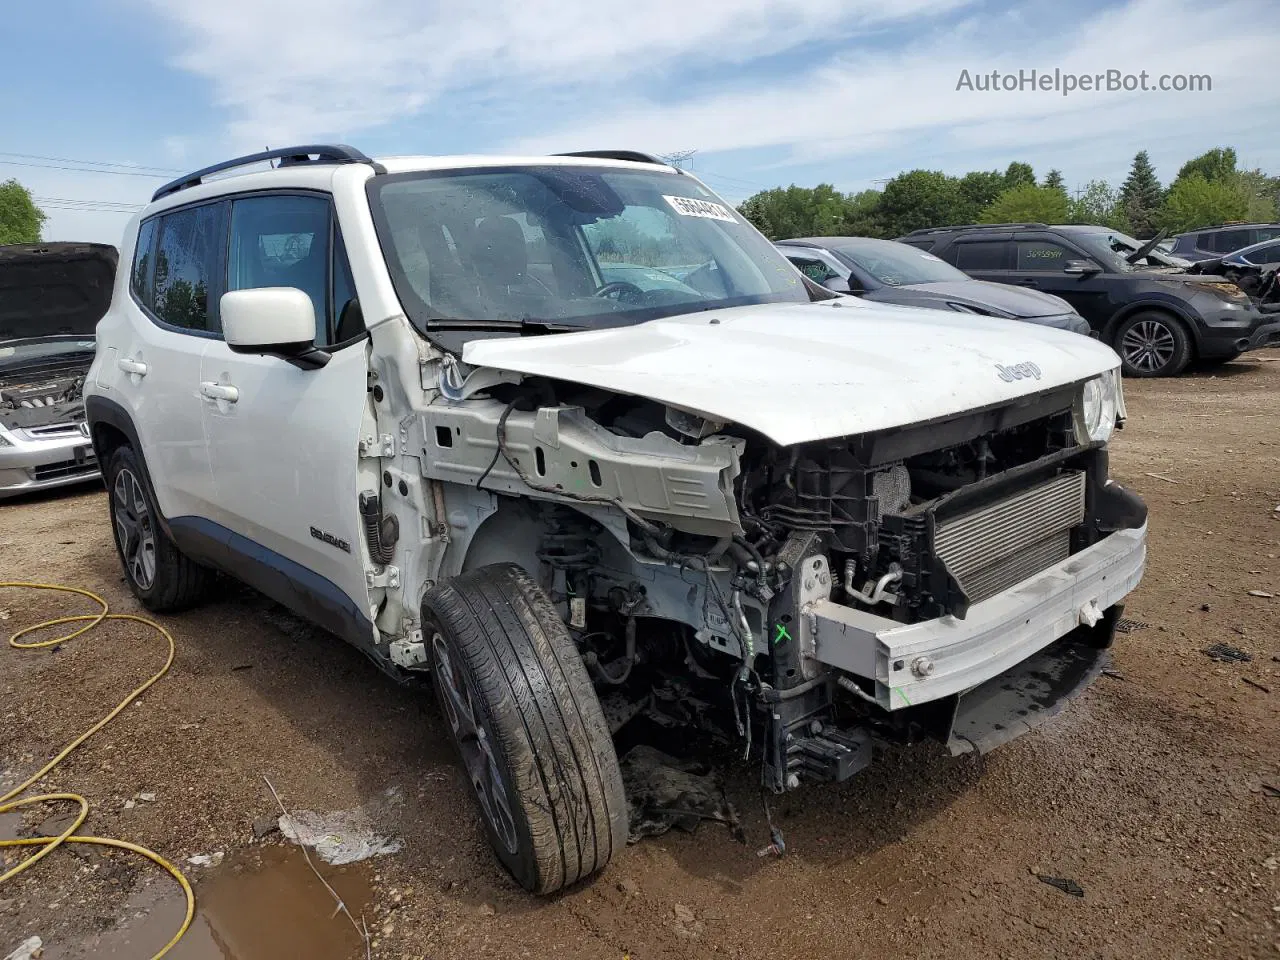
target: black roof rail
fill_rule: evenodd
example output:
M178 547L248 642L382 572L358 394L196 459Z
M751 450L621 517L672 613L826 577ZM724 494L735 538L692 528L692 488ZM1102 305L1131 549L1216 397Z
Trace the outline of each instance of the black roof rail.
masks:
M1038 222L1021 222L1019 223L992 223L964 224L930 228L923 228L912 231L904 236L913 236L956 231L991 229L1049 229L1049 224Z
M359 150L347 145L303 145L263 151L211 165L176 179L160 187L152 196L153 201L203 183L203 178L219 172L266 161L279 160L279 166L301 165L311 163L322 164L367 163L373 165L376 171L382 172L382 168Z
M642 152L627 150L588 150L554 154L554 156L617 160L658 165L667 165L664 161Z

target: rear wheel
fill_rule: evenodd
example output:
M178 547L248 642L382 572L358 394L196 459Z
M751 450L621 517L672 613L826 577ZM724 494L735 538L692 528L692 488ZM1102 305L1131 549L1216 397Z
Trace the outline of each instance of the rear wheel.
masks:
M627 839L627 810L617 758L596 694L568 631L543 591L519 566L500 564L473 570L428 591L423 603L423 632L431 653L435 691L479 806L488 838L499 860L525 889L545 895L599 872Z
M131 447L123 446L115 450L109 458L104 476L109 493L109 508L114 537L126 578L133 593L148 609L157 612L173 612L195 605L205 597L211 577L211 573L181 553L159 523L159 511L150 493L137 457Z
M1182 323L1167 313L1145 310L1125 319L1117 328L1114 338L1114 347L1121 358L1124 375L1138 377L1152 377L1175 376L1184 370L1192 358L1191 338Z

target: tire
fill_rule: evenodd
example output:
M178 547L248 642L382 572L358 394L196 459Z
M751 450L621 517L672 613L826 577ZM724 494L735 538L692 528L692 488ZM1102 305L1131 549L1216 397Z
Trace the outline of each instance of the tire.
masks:
M440 708L466 768L490 842L499 860L524 889L539 894L550 894L600 871L627 840L627 808L616 754L597 696L568 631L544 592L520 567L501 563L467 572L428 591L423 602L423 635L431 652L433 680Z
M104 475L109 498L109 509L114 539L126 578L133 593L146 608L154 612L175 612L197 605L207 594L212 574L182 553L167 535L159 522L160 514L137 456L130 446L121 446L110 455Z
M1161 377L1176 376L1186 368L1193 356L1193 345L1186 327L1170 314L1157 311L1141 311L1125 319L1116 330L1113 340L1114 348L1121 358L1124 375L1135 377Z

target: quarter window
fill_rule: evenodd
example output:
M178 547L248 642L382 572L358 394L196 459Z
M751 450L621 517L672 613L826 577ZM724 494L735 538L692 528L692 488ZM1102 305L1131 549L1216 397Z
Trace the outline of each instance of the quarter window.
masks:
M1021 271L1050 271L1059 272L1064 269L1066 262L1073 257L1065 248L1053 242L1034 240L1036 241L1018 241L1017 246L1017 269Z
M203 331L213 329L210 317L210 287L216 272L223 239L221 205L207 204L202 206L180 210L164 216L160 226L154 273L154 298L153 311L163 322L185 329Z
M1280 243L1275 243L1255 250L1248 254L1246 258L1249 262L1260 265L1268 265L1280 263Z
M140 304L149 309L153 309L153 287L154 247L158 225L158 220L152 219L141 225L135 249L130 281L130 289Z
M976 270L1001 270L1008 269L1006 257L1007 243L999 241L989 242L975 241L977 242L963 242L956 245L956 265L959 269L967 271Z

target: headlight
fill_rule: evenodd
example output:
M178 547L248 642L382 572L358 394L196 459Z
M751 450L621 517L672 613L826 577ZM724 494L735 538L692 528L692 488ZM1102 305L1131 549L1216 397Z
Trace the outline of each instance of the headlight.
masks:
M1081 443L1107 442L1114 431L1117 418L1122 408L1121 389L1117 370L1113 369L1084 383L1076 403L1074 420L1077 441Z

